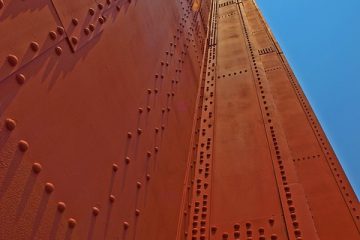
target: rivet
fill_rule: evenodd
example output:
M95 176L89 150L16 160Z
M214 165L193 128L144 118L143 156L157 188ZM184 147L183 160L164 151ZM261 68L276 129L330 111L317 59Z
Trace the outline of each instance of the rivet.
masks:
M72 24L75 26L79 25L78 24L78 19L77 18L73 18L72 20Z
M16 76L16 80L19 85L25 84L24 83L26 79L26 77L22 74L17 74Z
M10 54L9 56L8 54L7 60L10 65L14 67L15 66L18 64L18 58L14 55Z
M159 151L159 147L154 147L155 152L158 152Z
M53 192L54 190L54 185L53 184L48 182L48 183L45 184L45 191L49 194Z
M75 219L71 218L69 218L68 223L68 227L72 229L75 227L77 223Z
M59 46L55 48L55 50L56 54L60 56L62 53L62 48Z
M140 114L141 113L143 112L143 108L139 108L138 110Z
M151 157L152 154L149 150L147 153L147 157Z
M126 231L129 227L129 223L127 222L123 222L123 226Z
M95 29L95 25L93 24L89 24L89 28L91 32L92 30L92 33Z
M85 34L85 35L89 35L90 33L90 29L86 27L87 28L83 28L85 29L83 30Z
M92 208L92 213L94 216L98 216L99 212L100 212L99 208L95 207Z
M229 234L226 232L224 232L222 236L223 238L224 239L228 239Z
M147 174L146 177L147 180L149 181L151 177L150 174Z
M103 9L103 4L100 3L99 2L98 7L100 10Z
M130 157L125 157L125 163L128 164L130 163Z
M271 240L277 240L278 239L276 234L272 234L271 236Z
M132 137L132 133L130 132L128 132L127 135L128 138L131 138Z
M40 163L33 163L32 167L32 171L36 174L40 173L42 169L42 167Z
M100 24L103 24L105 21L103 17L99 17L98 20Z
M18 147L20 151L25 152L28 150L29 146L29 144L24 140L20 140L18 144Z
M142 185L141 182L137 182L137 188L140 189Z
M147 89L147 93L150 94L151 94L152 90L151 89Z
M241 224L238 223L234 224L234 228L235 230L239 230L240 229L240 225Z
M15 120L8 118L5 120L5 125L8 130L11 131L15 129L16 125L16 124Z
M121 9L119 5L116 6L117 11L120 11Z
M138 216L140 215L141 211L138 209L135 210L135 215Z
M1 10L4 6L4 4L3 0L0 0L0 8Z
M66 207L66 204L63 202L58 202L57 206L57 210L61 213L65 211Z
M92 17L95 13L95 10L92 8L89 9L89 13Z
M140 128L139 129L138 127L137 132L139 135L142 133L142 129Z
M151 111L151 107L149 106L147 106L147 111L150 112Z
M57 35L55 31L50 31L49 33L49 37L53 40L55 40L57 37Z
M116 197L114 195L110 195L109 197L109 201L112 203L115 201Z
M30 43L30 48L35 52L37 52L39 49L39 44L36 42L34 41Z
M112 166L113 171L116 172L118 169L118 165L114 163Z
M74 36L72 38L71 36L71 41L75 46L78 42L78 38Z
M156 127L155 130L156 134L157 133L159 132L159 128Z
M60 26L57 27L57 32L61 35L63 35L64 31L64 28Z

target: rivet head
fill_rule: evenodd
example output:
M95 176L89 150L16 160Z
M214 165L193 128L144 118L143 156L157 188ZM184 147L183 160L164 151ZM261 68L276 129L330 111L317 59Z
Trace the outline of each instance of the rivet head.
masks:
M93 206L92 211L93 216L98 216L99 212L100 212L99 208L95 207L94 208Z
M112 168L115 173L118 169L118 165L117 164L113 164L112 167Z
M46 183L44 188L47 193L49 194L53 192L55 187L54 186L53 184L48 182L49 183Z
M150 94L151 94L152 90L151 89L147 89L147 93Z
M84 33L85 35L89 35L90 33L90 29L88 28L84 28Z
M137 131L138 134L141 134L142 133L142 129L140 128L138 128Z
M59 35L63 35L64 31L64 28L60 26L57 27L57 33L58 31Z
M138 209L135 210L135 215L138 216L140 215L141 211Z
M109 201L112 203L115 201L116 197L114 195L110 195L109 197Z
M18 58L14 55L10 54L9 56L8 54L7 60L10 65L14 67L18 64Z
M5 120L5 125L8 130L11 131L15 129L16 125L16 124L15 120L8 118Z
M71 36L71 41L75 46L78 42L78 38L74 36L72 38Z
M68 223L68 227L72 229L76 226L77 222L75 219L71 218L69 218Z
M34 41L30 43L30 48L35 52L37 52L39 49L39 44L36 42Z
M128 222L124 222L123 225L123 226L126 231L129 227L129 223Z
M18 144L18 147L20 151L25 152L28 150L29 146L29 144L24 140L20 140Z
M147 151L147 157L151 157L152 153L149 151Z
M60 56L62 53L62 48L59 46L55 48L55 53Z
M98 20L99 23L102 24L105 22L105 21L103 17L99 17Z
M128 138L131 138L132 137L132 133L130 132L128 132L127 135Z
M72 20L72 24L75 26L79 25L78 24L78 19L77 18L73 18Z
M118 4L116 7L117 11L120 11L121 9L121 8Z
M89 13L92 17L95 13L95 10L92 8L89 9Z
M103 9L103 4L100 3L99 2L98 7L100 10Z
M150 174L147 174L146 177L146 178L148 182L151 178Z
M240 229L240 225L241 224L238 223L234 224L234 228L235 230L239 230Z
M55 31L50 31L49 34L50 39L55 40L57 37L57 35Z
M4 4L3 0L0 0L0 8L1 10L4 6Z
M89 28L91 32L92 30L92 33L95 29L95 25L93 24L89 24Z
M155 152L158 152L159 151L159 147L155 146L157 147L154 147Z
M15 77L18 84L21 85L25 83L26 77L22 74L17 74L16 77Z
M58 202L57 206L57 210L61 213L65 211L66 207L66 204L63 202Z
M137 182L137 188L140 189L142 185L141 182Z
M125 163L128 164L130 163L130 157L125 157Z
M40 173L42 169L42 165L39 163L33 163L32 167L32 171L36 174L39 174Z
M144 112L143 111L143 108L139 108L138 111L140 113Z
M277 240L278 238L276 234L272 234L271 236L271 240Z

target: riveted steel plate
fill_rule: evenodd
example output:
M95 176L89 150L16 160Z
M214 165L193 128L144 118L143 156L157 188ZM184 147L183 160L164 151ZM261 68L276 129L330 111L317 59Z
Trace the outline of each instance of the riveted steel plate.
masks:
M93 0L82 0L78 1L66 0L52 0L58 14L64 26L68 39L68 41L72 50L76 51L102 32L110 14L109 13L109 6L115 6L115 3L110 5L106 4L98 3Z
M12 73L31 61L35 58L40 55L50 47L55 45L64 38L64 32L60 22L50 0L34 0L32 1L5 1L0 11L0 81L7 77Z

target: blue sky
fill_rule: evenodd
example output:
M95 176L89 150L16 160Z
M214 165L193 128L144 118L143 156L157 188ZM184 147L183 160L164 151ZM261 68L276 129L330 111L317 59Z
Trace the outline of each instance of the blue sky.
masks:
M360 61L360 0L354 0L343 1L327 0L257 0L257 3L276 37L295 73L333 147L359 198L360 196Z

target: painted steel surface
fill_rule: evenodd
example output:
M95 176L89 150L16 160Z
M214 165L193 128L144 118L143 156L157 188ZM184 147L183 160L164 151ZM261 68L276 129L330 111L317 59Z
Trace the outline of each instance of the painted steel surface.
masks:
M281 50L253 0L151 0L83 0L79 1L41 0L28 1L0 0L0 70L0 239L90 239L153 240L298 239L359 240L359 203L326 137Z

